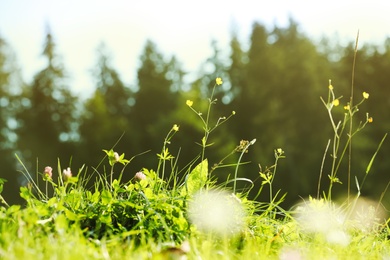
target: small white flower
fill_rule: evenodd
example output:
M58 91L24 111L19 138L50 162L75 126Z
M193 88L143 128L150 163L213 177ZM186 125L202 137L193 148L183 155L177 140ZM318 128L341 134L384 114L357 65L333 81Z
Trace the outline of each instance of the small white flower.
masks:
M119 154L116 152L114 152L114 158L116 162L119 162L120 158Z
M62 173L63 175L64 180L67 180L72 177L72 173L70 167L66 168L68 169L64 169Z

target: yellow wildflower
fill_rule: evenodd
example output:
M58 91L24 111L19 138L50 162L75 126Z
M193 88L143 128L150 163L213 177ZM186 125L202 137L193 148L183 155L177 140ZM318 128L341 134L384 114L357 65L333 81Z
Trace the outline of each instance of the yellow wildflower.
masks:
M345 106L344 107L345 110L350 110L350 105L349 104Z
M369 97L369 93L365 92L363 92L363 97L364 99L368 99Z
M334 101L332 102L334 106L338 106L340 104L339 99L334 99L336 100L332 100Z
M223 82L221 78L219 77L216 78L216 83L217 85L221 85Z
M373 122L373 118L371 117L370 117L367 119L368 123L372 123Z
M237 113L234 111L232 111L232 115L235 115Z
M174 124L172 130L177 131L179 130L179 126L176 124Z
M329 87L328 85L329 90L333 90L333 87L331 83L331 80L329 80Z
M193 103L193 101L189 100L187 100L186 103L187 106L192 107Z

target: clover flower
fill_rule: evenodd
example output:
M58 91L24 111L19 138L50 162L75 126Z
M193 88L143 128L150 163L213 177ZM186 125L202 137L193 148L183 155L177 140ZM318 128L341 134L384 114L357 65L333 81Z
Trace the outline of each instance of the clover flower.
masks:
M63 170L62 174L65 181L72 177L72 173L70 167L67 167L69 168Z
M52 177L52 167L48 166L46 166L44 170L43 179L46 181L51 179Z
M140 181L146 179L146 175L142 172L137 172L134 177L134 178L136 181Z
M119 154L116 152L114 152L114 158L116 162L119 162L120 158Z

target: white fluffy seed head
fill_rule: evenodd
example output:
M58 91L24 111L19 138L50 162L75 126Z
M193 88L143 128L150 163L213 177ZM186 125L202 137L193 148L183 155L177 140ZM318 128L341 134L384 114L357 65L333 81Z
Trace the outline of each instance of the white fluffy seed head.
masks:
M242 230L244 223L244 218L245 216L243 207L239 199L235 196L226 192L218 191L204 191L195 194L193 198L189 204L188 213L191 223L195 225L200 231L214 233L218 235L234 235Z

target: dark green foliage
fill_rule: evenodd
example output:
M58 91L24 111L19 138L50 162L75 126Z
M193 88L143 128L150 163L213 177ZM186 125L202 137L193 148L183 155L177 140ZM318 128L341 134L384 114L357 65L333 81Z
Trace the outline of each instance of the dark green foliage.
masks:
M55 191L53 197L47 198L42 192L36 193L31 188L21 187L21 196L27 203L26 214L35 215L31 223L35 221L43 223L44 232L49 232L55 221L60 215L64 215L71 225L78 225L83 231L85 236L96 239L109 238L113 236L120 236L123 240L129 239L140 243L147 238L160 242L169 242L178 243L182 242L189 232L189 224L185 215L187 202L186 201L190 196L186 191L196 192L206 184L207 180L204 175L205 170L207 176L207 168L199 170L208 164L203 163L194 168L186 185L186 189L169 189L166 183L152 170L142 170L145 178L140 180L135 177L128 182L121 183L116 179L112 180L112 184L108 184L102 175L99 175L95 186L92 190L85 189L85 179L87 172L79 172L78 177L74 182L59 181L57 185L50 181L49 185L53 185ZM202 177L202 186L199 181Z

